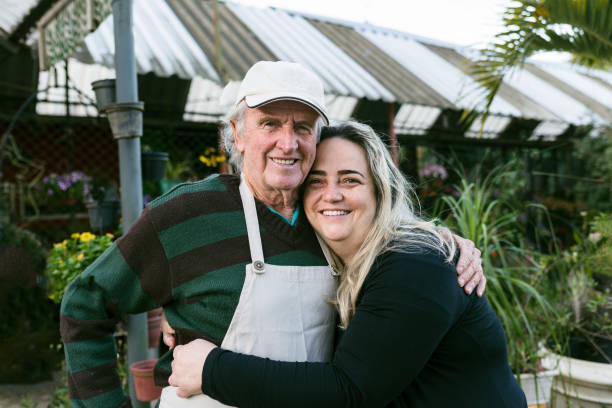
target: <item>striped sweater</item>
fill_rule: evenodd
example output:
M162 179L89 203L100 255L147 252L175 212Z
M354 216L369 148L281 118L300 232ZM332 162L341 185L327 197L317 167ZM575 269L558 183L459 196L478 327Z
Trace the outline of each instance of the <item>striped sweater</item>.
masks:
M139 313L162 306L170 325L176 330L177 344L184 344L196 338L204 338L219 345L226 333L237 305L244 281L246 264L251 261L245 220L238 187L240 179L234 175L215 175L199 182L182 184L150 203L132 227L86 270L68 286L61 306L61 333L65 348L68 384L73 407L110 407L129 406L129 400L120 388L113 335L118 320L128 313ZM265 259L267 263L281 265L318 266L327 264L312 230L302 212L292 227L256 199L256 204ZM167 385L172 356L169 352L160 358L155 373L156 384Z

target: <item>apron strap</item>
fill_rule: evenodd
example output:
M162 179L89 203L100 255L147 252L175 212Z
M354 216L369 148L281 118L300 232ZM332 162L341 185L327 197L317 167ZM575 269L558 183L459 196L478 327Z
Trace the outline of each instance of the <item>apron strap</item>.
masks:
M330 267L332 275L334 276L338 276L340 275L338 267L337 267L333 257L329 250L329 248L320 237L318 233L315 232L316 237L319 243L323 253Z
M263 273L265 268L263 252L260 234L257 214L255 202L253 195L246 184L243 173L241 175L241 180L239 188L245 216L250 250L253 268L256 273Z

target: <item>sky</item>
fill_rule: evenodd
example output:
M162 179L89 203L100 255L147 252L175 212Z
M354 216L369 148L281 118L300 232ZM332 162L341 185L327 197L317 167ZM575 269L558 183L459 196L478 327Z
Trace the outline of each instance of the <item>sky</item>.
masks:
M272 6L351 21L368 22L372 24L396 29L406 32L458 45L485 46L501 28L502 14L505 6L511 4L511 0L335 0L233 0L243 4L261 7Z

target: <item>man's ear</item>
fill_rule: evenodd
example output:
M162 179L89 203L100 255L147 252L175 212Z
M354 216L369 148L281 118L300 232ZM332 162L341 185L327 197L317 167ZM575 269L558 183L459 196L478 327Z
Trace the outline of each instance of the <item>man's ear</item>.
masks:
M230 125L231 125L234 136L234 143L237 149L240 153L244 153L244 147L245 139L244 141L245 136L240 134L239 133L237 129L237 125L235 121L234 120L230 120Z

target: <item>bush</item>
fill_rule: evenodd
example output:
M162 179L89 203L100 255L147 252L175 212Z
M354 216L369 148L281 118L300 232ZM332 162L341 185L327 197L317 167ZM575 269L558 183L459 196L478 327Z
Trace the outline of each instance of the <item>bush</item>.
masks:
M60 303L67 286L108 248L112 245L113 235L109 234L98 236L88 232L71 234L71 238L55 244L49 254L45 274L48 280L48 297L57 303Z

